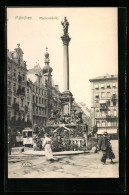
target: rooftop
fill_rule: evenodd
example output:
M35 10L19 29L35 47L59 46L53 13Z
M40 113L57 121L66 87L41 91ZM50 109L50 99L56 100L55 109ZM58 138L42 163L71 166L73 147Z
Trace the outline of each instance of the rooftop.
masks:
M111 79L117 79L118 77L118 75L117 74L113 75L105 74L107 75L99 76L98 76L92 79L89 79L90 82L97 80Z

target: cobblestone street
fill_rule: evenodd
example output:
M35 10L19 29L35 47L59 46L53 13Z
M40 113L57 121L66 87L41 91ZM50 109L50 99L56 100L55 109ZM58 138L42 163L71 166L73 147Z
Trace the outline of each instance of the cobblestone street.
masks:
M36 156L32 157L26 156L13 157L9 156L8 173L8 177L11 178L78 178L109 178L115 178L119 177L119 173L118 169L119 169L118 148L118 141L112 141L112 146L116 157L114 160L114 164L111 164L109 158L107 161L106 165L102 165L100 161L101 155L102 157L102 152L100 151L97 153L92 153L92 152L84 154L65 156L56 156L54 162L47 162L45 156ZM24 161L28 161L32 163L32 167L22 167L22 162Z

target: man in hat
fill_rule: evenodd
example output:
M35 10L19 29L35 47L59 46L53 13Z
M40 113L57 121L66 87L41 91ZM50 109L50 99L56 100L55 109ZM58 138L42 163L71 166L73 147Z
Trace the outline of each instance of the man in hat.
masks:
M105 132L104 130L103 135L103 136L99 138L98 145L98 150L102 150L103 154L102 159L101 157L101 162L104 164L102 165L106 164L106 160L107 158L111 159L111 163L113 163L112 159L116 157L115 156L112 150L111 145L109 138L109 136L106 130Z

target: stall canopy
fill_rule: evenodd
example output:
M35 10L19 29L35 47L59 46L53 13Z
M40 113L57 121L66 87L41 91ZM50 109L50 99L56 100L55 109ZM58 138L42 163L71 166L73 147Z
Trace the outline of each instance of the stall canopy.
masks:
M110 129L106 130L104 129L100 129L102 130L98 130L97 133L98 134L103 134L103 132L107 131L108 134L117 134L117 129Z

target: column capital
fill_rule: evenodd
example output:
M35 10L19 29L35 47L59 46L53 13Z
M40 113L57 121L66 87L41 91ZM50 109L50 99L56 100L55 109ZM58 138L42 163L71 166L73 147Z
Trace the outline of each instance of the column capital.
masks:
M68 34L66 35L61 36L62 42L63 40L63 45L69 45L69 43L71 39Z

